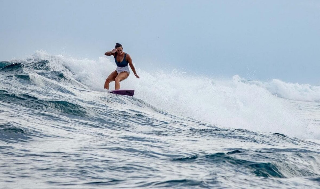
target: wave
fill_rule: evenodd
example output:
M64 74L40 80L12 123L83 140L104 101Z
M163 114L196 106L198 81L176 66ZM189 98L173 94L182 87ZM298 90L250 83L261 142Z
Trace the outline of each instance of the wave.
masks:
M301 117L288 100L298 100L316 102L320 101L320 87L316 86L286 83L282 81L275 79L270 82L254 81L249 81L244 79L237 75L231 78L212 78L205 76L190 75L176 70L170 71L161 70L150 72L137 68L137 71L141 78L137 79L131 76L126 80L121 83L121 88L136 89L135 97L152 106L159 111L164 111L176 115L194 119L221 127L228 128L248 129L249 130L263 132L280 133L307 138L311 135L316 138L320 137L319 132ZM7 72L14 73L14 79L10 82L24 82L30 84L27 89L32 96L37 96L42 93L50 94L52 97L69 95L74 96L78 95L75 89L80 89L91 93L104 91L103 87L105 79L115 68L115 64L109 59L105 57L101 57L97 60L79 59L57 55L50 55L47 53L40 51L25 60L16 60L0 62L0 72L5 73ZM52 107L51 102L48 101L46 106ZM10 89L13 94L14 89Z

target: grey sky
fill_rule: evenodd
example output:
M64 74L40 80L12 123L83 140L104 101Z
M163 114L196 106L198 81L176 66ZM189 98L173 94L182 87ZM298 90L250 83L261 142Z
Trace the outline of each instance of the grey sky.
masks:
M277 78L289 82L309 83L319 85L320 55L320 1L314 0L250 0L246 1L234 0L160 0L156 1L146 0L119 0L115 1L99 0L0 0L0 60L9 60L13 58L24 58L31 55L37 50L44 50L51 54L62 54L81 59L83 58L96 59L106 51L111 50L116 42L122 43L125 51L131 55L137 68L147 69L156 68L176 69L190 73L217 77L221 76L230 77L237 74L247 79L266 80Z

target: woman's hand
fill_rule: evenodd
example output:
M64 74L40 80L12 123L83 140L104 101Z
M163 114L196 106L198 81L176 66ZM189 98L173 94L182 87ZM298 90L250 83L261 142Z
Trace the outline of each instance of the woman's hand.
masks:
M110 52L115 53L117 52L117 49L114 49Z
M135 74L136 78L140 78L139 77L135 72L134 76Z
M113 51L109 51L105 53L106 56L110 56L115 54L117 51L116 49L111 50Z

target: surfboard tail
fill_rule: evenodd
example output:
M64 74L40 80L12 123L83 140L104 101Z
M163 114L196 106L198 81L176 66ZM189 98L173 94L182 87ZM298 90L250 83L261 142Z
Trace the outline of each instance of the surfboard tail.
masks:
M134 90L114 90L112 91L109 92L113 94L122 95L133 96L134 94Z

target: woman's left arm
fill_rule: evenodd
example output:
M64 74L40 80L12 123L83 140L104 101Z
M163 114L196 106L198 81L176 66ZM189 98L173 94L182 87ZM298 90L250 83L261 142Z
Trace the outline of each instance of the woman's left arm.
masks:
M126 57L131 69L136 77L139 78L139 77L136 72L134 65L132 64L132 60L129 54L128 53Z

